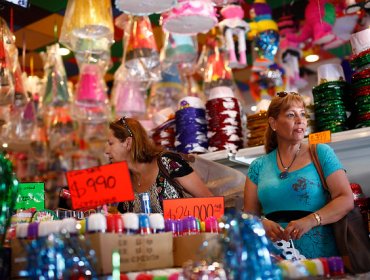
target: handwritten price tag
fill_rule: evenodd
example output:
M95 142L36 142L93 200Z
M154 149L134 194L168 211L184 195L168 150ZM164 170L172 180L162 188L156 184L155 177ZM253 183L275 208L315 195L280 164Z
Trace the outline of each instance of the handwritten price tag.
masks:
M330 143L328 142L331 142L331 134L330 130L325 131L319 132L317 133L309 134L309 144Z
M172 199L163 200L164 216L165 219L180 219L189 216L193 216L201 220L204 220L208 217L213 216L219 218L223 216L224 212L224 197L205 197L201 198L194 198Z
M127 164L126 162L121 162L76 171L70 171L66 173L68 183L71 194L72 204L72 209L77 209L89 207L93 207L110 203L132 200L134 199L134 194L131 182Z
M27 183L21 183L19 184L17 200L16 199L16 204L15 208L18 209L23 209L36 208L36 210L41 210L45 208L44 205L44 182L29 182Z

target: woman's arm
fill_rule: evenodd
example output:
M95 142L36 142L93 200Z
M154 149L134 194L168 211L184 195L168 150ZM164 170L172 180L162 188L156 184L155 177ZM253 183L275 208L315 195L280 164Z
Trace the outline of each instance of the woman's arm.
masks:
M342 169L336 171L327 177L326 180L331 197L331 201L322 208L315 212L321 217L321 224L328 224L333 223L339 220L352 210L354 206L354 199L353 194L351 190L350 184L344 170Z
M258 198L257 189L257 185L252 182L247 175L244 192L244 212L250 213L261 217L261 206ZM283 228L277 223L273 221L269 220L265 218L262 218L262 223L266 232L266 235L274 242L283 238Z
M205 197L214 196L201 179L195 171L194 173L194 171L189 174L181 177L176 177L175 180L177 180L184 188L186 190L195 197Z
M259 204L257 193L257 186L250 180L248 176L247 175L246 179L244 191L244 212L250 213L259 216L261 215L260 202Z

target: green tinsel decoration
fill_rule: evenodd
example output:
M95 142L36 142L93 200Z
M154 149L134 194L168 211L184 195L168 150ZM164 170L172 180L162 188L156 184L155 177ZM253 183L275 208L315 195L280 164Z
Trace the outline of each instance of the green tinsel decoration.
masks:
M0 239L0 249L4 248L3 247L6 234L10 221L11 216L13 212L15 206L18 190L18 185L19 183L15 176L13 171L12 164L3 154L0 154Z

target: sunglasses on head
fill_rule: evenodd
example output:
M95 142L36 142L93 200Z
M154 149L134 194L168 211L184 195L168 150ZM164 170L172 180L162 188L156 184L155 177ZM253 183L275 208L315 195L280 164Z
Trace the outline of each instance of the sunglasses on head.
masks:
M295 92L287 92L283 91L281 92L276 93L276 97L277 96L281 98L285 97L290 94L291 95L297 95L297 96L301 95Z
M121 120L119 120L122 124L127 130L129 134L130 137L133 137L133 134L126 121L126 117L125 116L121 118L119 119Z

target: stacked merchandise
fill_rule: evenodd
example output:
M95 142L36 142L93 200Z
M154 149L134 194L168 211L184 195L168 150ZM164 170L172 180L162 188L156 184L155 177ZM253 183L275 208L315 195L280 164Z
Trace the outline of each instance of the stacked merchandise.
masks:
M265 132L268 126L268 124L267 111L261 111L259 112L251 115L247 115L247 128L249 132L248 131L247 138L247 146L250 147L262 145L264 144L264 138Z
M175 144L177 152L188 153L206 153L208 148L206 113L204 103L197 97L188 96L180 100L179 104L179 108L176 112L175 116L176 124L176 139Z
M238 149L243 147L242 127L241 125L240 106L231 88L222 86L211 89L209 99L206 104L208 127L209 151L227 150L235 154Z
M355 100L355 106L354 111L355 115L356 123L355 127L357 128L370 126L370 38L370 29L366 29L357 33L356 33L351 36L351 43L353 54L350 61L352 68L355 72L352 77L352 88L353 96Z
M345 101L347 97L348 86L344 79L344 73L342 67L338 64L323 64L318 69L318 86L313 88L314 105L315 109L316 127L318 131L322 131L329 130L333 133L343 131L348 129L348 125Z
M176 133L175 131L176 127L174 118L171 118L162 124L152 130L151 138L152 138L155 144L162 146L167 149L173 151L175 151L175 137Z

